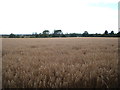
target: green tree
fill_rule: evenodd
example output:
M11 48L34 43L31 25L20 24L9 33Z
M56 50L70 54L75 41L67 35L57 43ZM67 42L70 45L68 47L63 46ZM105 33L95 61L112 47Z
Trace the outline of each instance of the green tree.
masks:
M81 35L86 37L87 36L89 36L89 35L88 31L84 31L83 35Z
M15 38L16 36L16 34L15 36L12 32L9 36L9 38Z
M84 31L83 35L84 34L88 34L88 31Z
M104 33L106 35L108 35L108 31L106 29Z
M54 30L53 37L61 37L63 34L62 30Z
M43 34L47 34L48 35L49 34L49 30L45 30L44 29Z
M111 31L110 35L114 35L114 31Z
M40 36L36 33L38 32L33 32L32 36L30 37L33 38L38 38Z
M63 34L62 31L63 30L54 30L54 34L58 35Z
M117 36L120 37L120 31L118 31Z
M49 37L49 30L44 30L42 33L42 37Z

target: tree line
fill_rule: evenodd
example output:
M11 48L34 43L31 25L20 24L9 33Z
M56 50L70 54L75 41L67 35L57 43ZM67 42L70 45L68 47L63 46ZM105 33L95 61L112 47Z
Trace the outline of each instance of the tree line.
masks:
M83 31L85 32L81 34L79 33L69 33L63 34L62 30L54 30L53 34L52 32L51 34L49 30L45 30L41 33L37 34L38 33L28 34L22 34L24 35L20 34L15 34L11 33L10 35L2 35L3 38L7 37L8 38L42 38L57 37L119 37L120 35L120 30L118 33L114 33L114 31L112 31L109 33L106 29L105 32L102 34L97 34L99 33L93 34L89 34L88 31Z

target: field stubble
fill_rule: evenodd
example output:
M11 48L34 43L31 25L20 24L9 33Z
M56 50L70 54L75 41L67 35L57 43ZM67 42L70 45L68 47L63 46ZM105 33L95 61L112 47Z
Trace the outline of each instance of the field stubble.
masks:
M8 39L2 39L3 45L3 50L2 54L3 58L3 88L93 88L104 87L108 88L113 87L117 87L118 81L117 75L118 49L118 39L116 38L61 38L33 39L28 38L18 39L10 39L6 38Z

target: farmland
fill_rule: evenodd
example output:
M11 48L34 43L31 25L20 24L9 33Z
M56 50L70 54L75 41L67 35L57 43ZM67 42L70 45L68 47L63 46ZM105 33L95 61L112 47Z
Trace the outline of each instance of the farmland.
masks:
M3 88L99 88L104 87L106 88L117 87L118 81L117 75L118 49L118 38L90 37L83 37L79 38L11 38L3 38L2 41L2 60L3 79L2 84L3 82Z

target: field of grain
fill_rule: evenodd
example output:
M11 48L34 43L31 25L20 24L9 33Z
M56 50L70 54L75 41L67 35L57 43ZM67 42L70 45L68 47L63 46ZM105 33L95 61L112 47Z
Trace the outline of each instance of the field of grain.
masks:
M2 89L2 39L0 35L0 89Z
M116 38L105 38L101 37L95 38L82 37L80 38L17 38L9 39L11 38L6 38L2 39L2 59L3 81L3 88L93 88L104 87L106 88L117 87L118 83L117 73L118 51L118 39Z

